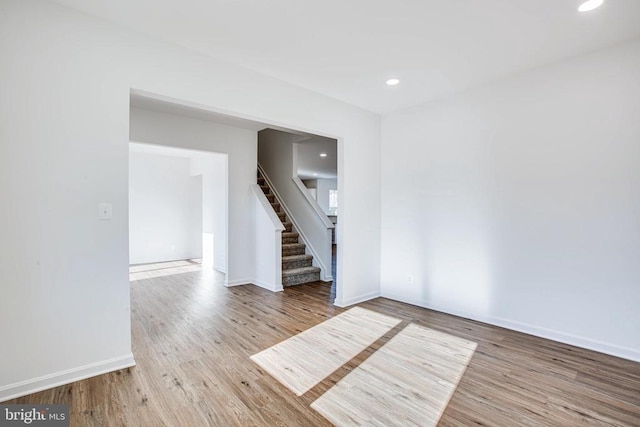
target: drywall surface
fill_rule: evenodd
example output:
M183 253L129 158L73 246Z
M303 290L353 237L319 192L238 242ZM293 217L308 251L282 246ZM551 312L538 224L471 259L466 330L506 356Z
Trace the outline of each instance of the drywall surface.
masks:
M129 164L129 255L131 264L140 264L176 260L202 258L203 179L202 175L192 176L190 165L191 161L187 158L136 152L130 152Z
M282 291L282 232L284 228L281 222L264 194L258 184L253 184L252 187L254 200L255 218L255 245L254 250L256 259L254 284L273 291Z
M382 179L382 294L388 297L635 359L640 359L640 135L640 41L532 71L446 100L383 118Z
M338 254L339 261L349 258L338 273L337 304L347 304L379 294L380 236L380 173L370 165L380 164L380 119L376 115L268 77L146 37L48 1L3 0L0 4L0 93L0 201L0 232L4 243L0 252L0 275L4 292L0 302L0 322L8 326L3 340L12 344L0 347L0 400L133 364L131 351L130 296L128 277L128 180L129 102L131 90L302 131L339 138L339 158L342 236ZM104 201L113 205L113 220L98 221L98 204ZM253 251L228 260L231 274L234 263L252 266Z
M337 190L338 187L336 179L318 179L316 184L317 192L317 201L320 206L328 216L330 212L330 196L329 194L330 190Z
M212 206L213 228L212 227L214 252L213 257L213 267L219 271L227 273L227 255L228 249L227 245L228 237L228 155L224 156L214 156L213 165L211 172L211 181L213 184L210 192L207 193L212 200ZM205 187L204 191L209 190Z
M203 221L202 229L203 233L202 239L203 267L212 267L226 274L227 232L227 217L228 205L227 194L228 190L227 183L227 169L228 155L223 153L206 153L199 151L195 156L191 157L191 175L202 175L203 184L202 193L203 207L202 211Z

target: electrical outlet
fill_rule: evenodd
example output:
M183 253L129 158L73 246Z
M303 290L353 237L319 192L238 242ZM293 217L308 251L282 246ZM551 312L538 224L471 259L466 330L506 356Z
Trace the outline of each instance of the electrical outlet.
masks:
M113 212L112 205L111 203L99 203L98 208L98 219L103 220L112 220L113 216Z

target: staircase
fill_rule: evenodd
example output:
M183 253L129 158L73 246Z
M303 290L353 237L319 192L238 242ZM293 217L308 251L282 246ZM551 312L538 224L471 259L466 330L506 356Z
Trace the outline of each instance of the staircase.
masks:
M282 285L285 287L318 281L320 280L320 268L312 266L313 256L305 254L306 245L299 242L299 234L293 230L292 224L288 219L275 195L264 178L258 171L258 183L285 228L282 234Z

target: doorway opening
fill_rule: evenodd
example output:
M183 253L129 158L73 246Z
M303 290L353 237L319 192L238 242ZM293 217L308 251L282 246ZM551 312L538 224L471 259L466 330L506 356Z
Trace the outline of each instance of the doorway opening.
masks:
M129 163L129 241L130 281L214 268L223 270L226 248L226 175L227 155L144 143L130 142Z
M131 90L130 141L148 145L170 147L210 153L224 153L226 159L224 179L226 184L224 198L226 203L225 230L209 236L203 225L201 232L202 252L187 256L201 256L203 265L211 264L207 249L213 247L213 268L225 274L224 286L233 286L251 283L254 277L252 272L256 256L254 243L252 206L253 200L248 197L250 186L256 184L257 169L256 158L258 134L268 128L301 136L300 145L310 138L329 138L214 111L209 107L137 90ZM338 280L340 266L335 263L335 245L333 251L333 259L329 258L327 273L334 285L333 296L340 287ZM337 173L337 160L340 142L332 139L335 153L329 161L334 163ZM335 243L339 244L339 233L335 233ZM319 195L312 198L317 205ZM295 178L302 181L296 171ZM140 118L144 123L135 123ZM203 216L206 210L203 206ZM217 239L222 237L222 243Z

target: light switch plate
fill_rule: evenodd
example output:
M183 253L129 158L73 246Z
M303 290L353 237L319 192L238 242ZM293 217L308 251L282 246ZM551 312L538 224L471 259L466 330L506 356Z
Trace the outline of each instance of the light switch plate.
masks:
M98 219L103 220L111 220L113 217L113 211L112 204L110 203L99 203L98 208Z

